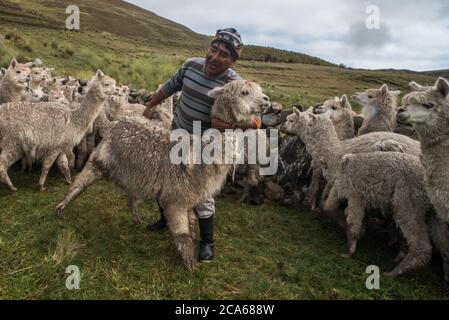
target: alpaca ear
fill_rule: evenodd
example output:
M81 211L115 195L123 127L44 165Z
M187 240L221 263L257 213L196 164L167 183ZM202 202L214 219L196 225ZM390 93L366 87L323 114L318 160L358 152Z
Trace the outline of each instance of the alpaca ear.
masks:
M100 80L106 75L99 69L96 74L96 78L99 80Z
M304 107L302 105L298 104L295 104L291 106L294 107L300 111L300 112L304 112Z
M309 119L309 120L314 121L316 121L318 118L318 116L313 113L308 113Z
M414 81L413 81L409 83L409 87L414 91L418 91L422 90L423 86L422 86L416 82Z
M5 68L1 68L0 73L3 75L5 75L7 70Z
M294 107L293 106L293 110L295 114L299 117L301 113L301 112L298 108Z
M345 108L351 108L351 106L350 106L348 98L346 94L344 94L341 98L341 103L344 109Z
M383 85L382 85L381 89L380 89L383 96L386 96L389 92L388 86L385 84Z
M398 96L401 94L401 91L397 90L395 91L390 91L390 94L397 97Z
M215 99L222 95L224 92L224 87L218 87L208 92L208 96Z
M444 97L446 98L449 94L449 82L445 79L441 77L439 77L436 83L436 87L438 92Z
M10 63L9 67L14 68L17 66L17 61L14 57L10 62Z

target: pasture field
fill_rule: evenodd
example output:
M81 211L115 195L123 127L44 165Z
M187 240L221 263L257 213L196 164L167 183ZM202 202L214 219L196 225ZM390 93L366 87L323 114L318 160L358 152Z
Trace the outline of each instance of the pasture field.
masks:
M122 192L106 180L96 183L67 209L63 218L55 217L54 210L56 204L63 198L68 187L56 171L52 171L47 182L47 191L41 194L37 184L40 173L22 174L17 167L11 170L11 175L19 192L12 194L4 188L0 189L0 299L445 299L440 290L442 272L440 258L434 258L431 266L421 271L394 279L381 277L380 290L366 290L366 266L375 265L386 272L394 267L395 250L387 246L388 239L371 232L361 241L357 252L351 260L340 256L346 249L344 233L329 222L319 220L306 210L285 208L274 204L266 204L256 207L237 203L231 195L217 197L216 232L216 258L212 264L199 264L193 272L187 271L175 251L168 233L156 234L147 232L144 226L137 226L133 221ZM77 265L81 273L80 290L66 290L65 281L68 276L65 272L68 265ZM152 203L142 206L142 215L147 223L155 220L159 215L156 205Z

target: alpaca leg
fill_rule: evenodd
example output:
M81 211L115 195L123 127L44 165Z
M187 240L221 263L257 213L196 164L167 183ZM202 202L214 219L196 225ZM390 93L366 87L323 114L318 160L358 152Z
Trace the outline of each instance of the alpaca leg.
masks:
M134 196L130 195L128 195L128 206L131 208L134 220L138 225L141 225L143 222L141 218L139 213L139 209L140 199Z
M362 232L363 221L365 214L365 208L362 201L357 198L349 198L348 201L348 206L345 211L346 219L346 231L348 246L349 249L347 253L342 255L345 257L352 257L356 250L358 240Z
M323 189L324 177L323 178L321 167L314 167L312 173L312 177L311 182L307 196L307 199L309 203L313 212L317 212L319 210L318 201L319 197L320 199L320 191Z
M188 211L189 226L190 232L192 239L197 239L198 235L198 220L194 210L193 209Z
M19 146L12 146L11 145L3 147L2 152L0 156L0 182L6 184L9 189L14 192L17 190L12 183L7 173L10 166L17 161L22 158L23 154Z
M169 205L164 212L170 230L173 235L175 245L183 260L184 264L188 269L192 269L194 264L195 258L195 254L193 241L190 230L189 224L188 209L178 208Z
M57 152L53 152L55 153L51 154L44 159L42 166L42 170L39 182L40 188L41 191L45 191L45 187L44 186L50 169L59 155L59 153Z
M76 160L76 168L79 172L80 171L82 170L87 158L88 153L87 148L87 144L86 137L84 137L78 146L78 156Z
M394 211L394 218L408 244L408 251L406 257L390 272L384 274L387 276L397 276L412 270L425 266L431 259L432 248L428 236L426 223L424 219L424 210L422 214L418 213L422 208L416 208L413 203L408 203L406 199L405 201L402 201L402 205L396 207Z
M66 156L68 160L69 169L74 171L75 165L76 158L74 153L73 150L69 150L71 151L66 152Z
M66 153L61 153L58 157L56 161L59 171L62 173L67 183L67 184L71 184L71 174L69 166L69 162Z
M86 137L87 155L91 154L95 148L96 144L95 141L96 131L95 131L92 133L87 135Z
M70 186L69 191L65 198L56 208L56 214L61 215L63 211L71 201L72 201L78 196L88 187L96 180L100 179L102 176L102 172L99 168L95 166L94 162L90 159L87 163L85 167L79 175L75 179L72 185Z
M22 158L21 165L21 172L24 173L28 171L29 172L31 172L33 168L33 164L31 159L27 156L26 156Z
M340 201L337 196L336 189L334 188L330 188L329 184L325 185L329 190L327 191L328 195L324 201L322 208L323 208L322 213L327 217L331 219L339 225L342 229L347 230L345 214Z
M441 256L443 261L444 281L445 289L448 290L449 288L449 230L447 225L440 219L436 215L429 218L428 225L429 235L433 244L439 252Z

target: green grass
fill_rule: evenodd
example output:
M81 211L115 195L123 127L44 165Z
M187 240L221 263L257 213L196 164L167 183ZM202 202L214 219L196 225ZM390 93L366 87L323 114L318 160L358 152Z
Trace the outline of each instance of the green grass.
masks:
M0 213L0 299L431 299L444 299L439 289L442 277L439 259L422 271L395 279L381 278L381 290L369 291L365 286L367 265L375 264L385 271L393 267L394 250L386 247L387 239L379 239L377 234L370 234L360 242L360 247L352 260L339 257L345 249L344 234L331 223L320 221L307 211L287 209L270 203L257 207L239 204L229 196L218 197L216 220L216 258L212 264L200 264L192 273L184 269L168 234L150 234L145 228L134 224L121 191L106 181L96 183L67 209L63 218L54 216L54 208L63 198L68 188L56 172L51 172L45 193L38 191L38 172L23 174L13 169L10 175L19 191L13 195L3 187L0 191L1 206ZM77 265L81 272L80 291L70 291L65 288L65 268L70 265ZM151 222L160 215L154 202L141 207L145 222Z

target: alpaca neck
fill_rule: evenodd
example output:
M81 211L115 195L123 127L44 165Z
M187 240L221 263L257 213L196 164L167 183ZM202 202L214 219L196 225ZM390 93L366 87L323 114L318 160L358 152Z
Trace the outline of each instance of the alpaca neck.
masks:
M36 81L31 81L29 85L29 88L33 90L38 90L39 88L40 81L38 81L34 80Z
M340 140L335 129L333 125L330 125L326 128L322 127L319 134L314 137L313 149L314 149L312 156L315 159L322 159L324 163L326 169L331 176L334 176L338 166L344 154L341 145Z
M106 97L101 94L101 89L97 87L94 83L87 93L79 108L77 108L71 111L71 118L75 133L77 144L81 140L91 126L102 110L104 106L104 102L106 101Z
M339 140L345 140L349 139L354 138L354 124L352 115L347 114L343 117L337 121L333 122L336 131L338 136Z
M11 79L7 74L0 83L0 104L3 103L9 103L7 102L15 103L20 102L23 94L23 88L15 84L15 80Z
M108 118L107 117L105 110L103 109L99 114L97 118L95 119L94 124L94 128L98 130L101 137L104 137L108 129L110 128L111 124Z
M391 97L387 97L380 105L372 107L374 111L368 114L364 114L365 119L360 130L359 131L359 135L364 134L371 132L380 132L378 131L393 132L396 127L396 104L395 100Z

